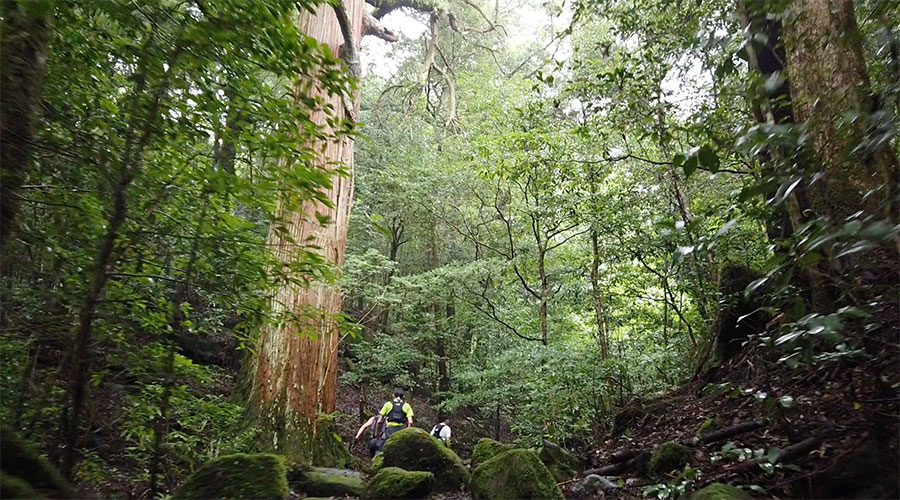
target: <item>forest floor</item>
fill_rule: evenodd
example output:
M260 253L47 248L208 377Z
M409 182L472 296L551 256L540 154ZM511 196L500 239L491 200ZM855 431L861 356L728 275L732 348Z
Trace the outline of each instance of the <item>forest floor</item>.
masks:
M761 352L745 352L699 379L690 381L663 398L634 404L619 414L628 430L624 436L609 437L600 447L584 457L590 469L619 464L622 489L606 493L607 498L641 498L646 493L663 498L713 482L742 485L773 498L899 498L898 480L900 437L900 359L895 343L877 359L850 359L792 370ZM650 451L669 440L686 444L691 452L691 473L677 472L650 479L637 459L630 468L622 463L622 457ZM705 442L701 436L713 437L715 428L739 430L738 424L746 424L746 431ZM700 431L705 422L709 428Z
M743 486L750 493L775 498L900 498L898 482L900 435L900 352L896 343L870 338L882 352L878 357L852 357L790 369L777 360L777 353L756 349L746 350L721 366L683 384L663 397L632 403L616 416L616 434L587 449L575 450L581 458L585 472L573 481L559 483L566 498L672 498L715 481ZM342 385L338 397L338 408L348 416L339 420L340 434L351 439L359 425L359 411L376 412L388 395ZM670 440L687 445L691 455L688 469L655 476L647 471L646 462L653 449ZM477 425L475 418L457 415L452 417L456 450L467 463L474 443L480 437L494 437L489 425ZM423 394L408 398L415 409L417 425L429 431L437 417ZM597 473L618 484L620 488L592 493L579 489L582 475ZM352 448L361 463L369 463L364 442ZM509 442L513 438L504 427L500 441Z

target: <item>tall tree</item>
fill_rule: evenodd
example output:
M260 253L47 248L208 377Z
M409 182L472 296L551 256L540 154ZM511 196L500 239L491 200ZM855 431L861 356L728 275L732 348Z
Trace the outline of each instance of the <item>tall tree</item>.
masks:
M301 207L292 207L285 201L281 207L291 222L287 232L271 231L268 242L284 268L272 271L286 274L290 279L277 291L272 309L296 320L281 321L262 330L253 366L254 380L253 394L262 420L270 427L274 449L297 453L298 458L328 463L329 453L313 453L316 442L330 443L332 432L320 433L317 416L335 411L338 334L335 316L341 312L341 296L338 287L321 280L306 283L294 278L298 271L287 264L296 261L299 245L314 247L322 258L337 266L343 266L353 187L354 139L342 128L355 117L358 93L337 92L322 82L330 68L324 68L315 73L303 76L294 88L295 98L322 102L311 115L311 122L330 130L330 134L307 139L315 142L319 167L334 174L329 189L323 190L318 200L304 202ZM363 28L364 0L347 0L334 5L322 4L313 12L300 13L299 25L305 34L329 46L334 54L340 54L352 72L358 72L358 44Z
M796 0L789 11L785 25L785 43L787 54L787 68L791 84L792 103L798 121L808 123L812 154L822 171L823 177L810 185L811 205L818 215L830 217L836 223L864 209L873 214L885 196L867 196L868 191L880 189L895 189L898 169L897 158L886 137L871 118L871 113L877 111L863 55L861 37L855 21L853 0ZM889 208L888 214L895 215L894 211Z

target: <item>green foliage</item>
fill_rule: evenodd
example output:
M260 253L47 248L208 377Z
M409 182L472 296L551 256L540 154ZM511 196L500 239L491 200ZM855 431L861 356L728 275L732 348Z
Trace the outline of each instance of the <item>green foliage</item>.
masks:
M26 167L14 237L4 248L1 351L16 361L3 364L2 405L2 422L29 422L36 435L61 436L71 429L59 429L60 416L71 403L73 326L87 320L88 407L103 415L103 437L78 443L83 463L75 467L76 478L97 491L117 497L146 487L151 470L162 471L153 487L165 493L199 464L221 454L247 450L257 431L243 423L244 409L230 397L243 348L252 347L254 332L265 323L302 320L307 311L281 313L272 308L275 290L288 283L304 287L311 279L334 280L335 272L307 242L283 238L290 250L286 266L275 266L268 233L285 235L303 202L324 201L322 191L331 186L333 173L318 161L314 142L352 133L352 124L332 119L321 98L298 86L305 74L321 73L322 92L346 95L357 85L339 66L343 64L328 47L298 31L297 9L314 10L316 2L287 0L192 2L110 0L102 2L25 2L49 7L53 19L38 117L34 123L33 162ZM327 127L317 126L311 119L316 110L331 118ZM100 422L85 422L83 413L79 426L97 428Z
M171 388L169 416L175 424L168 431L165 438L167 467L174 475L183 477L203 463L219 455L250 451L256 437L257 429L247 425L242 406L229 401L225 396L196 394L186 384ZM153 460L155 436L154 422L159 416L158 401L164 389L161 385L151 384L143 386L140 393L126 396L126 417L122 425L122 436L128 444L127 454L145 468Z
M645 487L642 493L644 497L654 497L660 499L679 498L683 497L685 493L691 490L699 479L701 475L699 470L687 466L678 476L675 480L665 483L652 484Z
M691 500L750 500L752 497L741 489L731 485L720 483L713 483L693 493L688 498Z
M233 454L219 457L198 469L174 495L174 499L195 500L215 498L238 500L247 498L286 499L289 493L283 457L267 454Z

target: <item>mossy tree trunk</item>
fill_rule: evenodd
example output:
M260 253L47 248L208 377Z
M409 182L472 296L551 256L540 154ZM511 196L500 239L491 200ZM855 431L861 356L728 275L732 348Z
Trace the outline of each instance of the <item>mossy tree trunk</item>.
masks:
M270 446L277 451L293 454L296 459L330 465L326 449L332 433L317 422L317 415L331 413L335 410L338 333L334 316L341 312L341 294L337 286L314 281L309 286L285 285L278 291L273 304L275 314L289 313L298 315L300 321L288 321L263 328L251 369L253 380L252 394L253 406ZM317 161L322 168L331 169L342 168L351 175L334 175L332 188L323 193L330 203L306 201L299 212L290 213L289 238L275 231L270 232L269 243L280 262L287 264L297 257L297 244L311 245L327 261L337 266L343 265L353 188L354 138L332 131L338 137L313 146L320 153ZM308 35L329 46L334 54L356 54L357 47L347 48L346 43L355 45L361 37L364 0L344 0L336 6L321 4L315 13L301 12L299 22L301 29ZM312 75L300 79L295 93L322 101L324 105L309 116L316 124L328 128L352 117L359 97L330 95ZM347 33L343 33L337 14L340 9L343 13ZM312 214L328 217L329 223L322 226ZM330 117L323 109L332 108ZM290 272L285 264L284 272Z

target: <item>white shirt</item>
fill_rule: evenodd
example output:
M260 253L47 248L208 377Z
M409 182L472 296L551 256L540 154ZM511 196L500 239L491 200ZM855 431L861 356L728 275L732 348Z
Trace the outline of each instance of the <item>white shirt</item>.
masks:
M445 442L451 438L451 429L449 425L445 424L438 424L433 427L431 432L432 436L437 429L439 425L444 425L440 431L440 439Z

